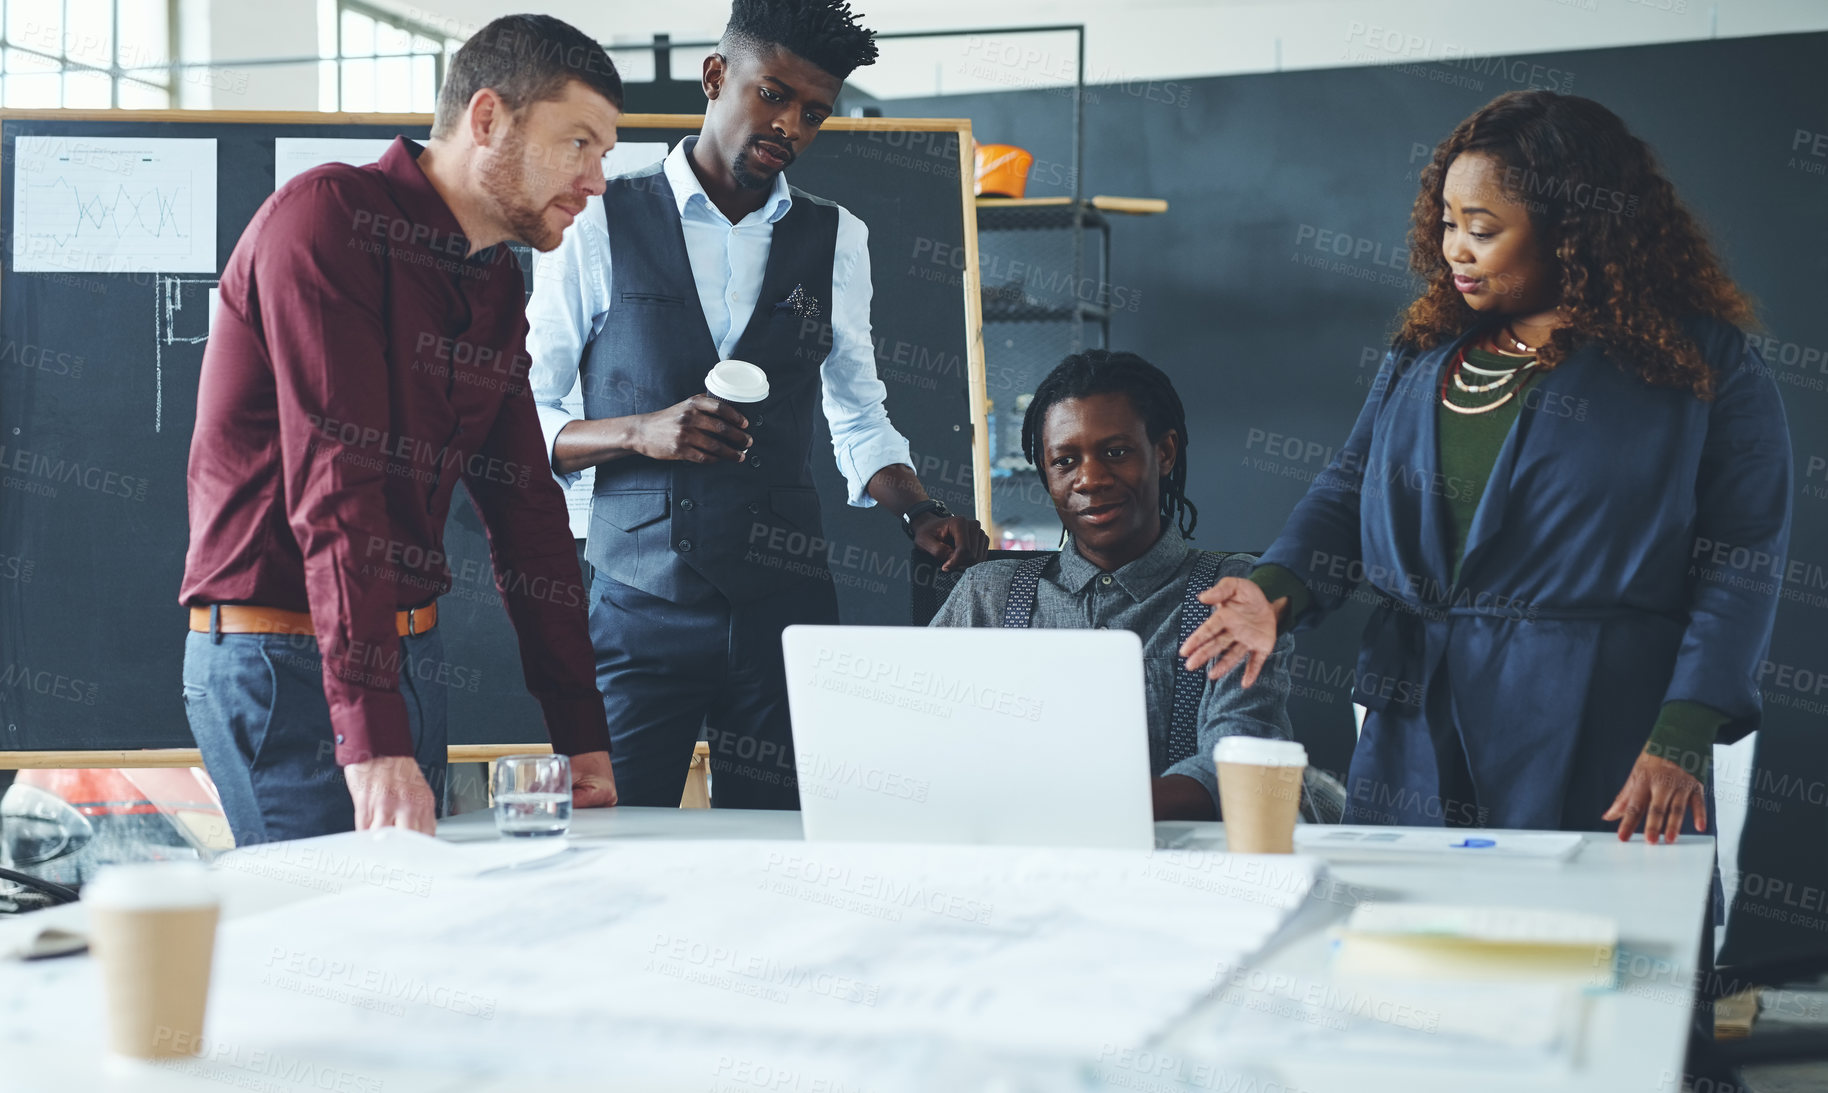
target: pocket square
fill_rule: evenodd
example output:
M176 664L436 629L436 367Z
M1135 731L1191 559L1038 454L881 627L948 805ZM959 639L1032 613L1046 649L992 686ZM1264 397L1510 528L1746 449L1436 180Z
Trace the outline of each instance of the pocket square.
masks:
M797 283L790 294L784 299L775 305L776 309L792 309L797 316L803 319L818 317L821 313L821 305L817 298L805 290L803 285Z

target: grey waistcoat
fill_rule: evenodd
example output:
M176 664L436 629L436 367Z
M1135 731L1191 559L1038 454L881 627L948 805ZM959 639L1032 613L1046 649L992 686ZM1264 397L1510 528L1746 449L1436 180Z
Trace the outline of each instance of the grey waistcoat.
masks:
M692 602L717 591L736 603L811 582L829 582L820 508L810 473L810 451L821 394L820 368L831 347L831 290L838 206L795 189L790 210L774 224L768 261L756 307L733 353L768 373L770 392L766 402L747 412L754 444L748 459L707 465L629 456L597 467L586 559L612 579L673 602ZM609 180L603 199L610 241L614 299L603 327L580 363L585 416L592 419L652 413L704 391L704 375L721 358L699 302L675 198L660 164L635 174Z

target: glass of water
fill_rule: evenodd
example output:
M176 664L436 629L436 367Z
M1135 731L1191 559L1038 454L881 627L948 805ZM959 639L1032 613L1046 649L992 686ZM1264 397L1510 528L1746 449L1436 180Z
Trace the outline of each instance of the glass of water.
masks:
M568 757L553 753L503 756L495 764L492 787L497 830L501 835L523 837L562 836L568 831L572 812L571 775Z

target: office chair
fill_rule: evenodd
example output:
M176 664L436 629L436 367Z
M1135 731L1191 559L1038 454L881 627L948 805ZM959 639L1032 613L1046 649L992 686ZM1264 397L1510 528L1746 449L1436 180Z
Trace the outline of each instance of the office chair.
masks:
M928 626L963 575L962 571L949 573L941 570L939 561L917 546L911 549L910 579L911 593L911 625ZM989 550L986 560L1032 558L1034 551Z
M18 890L6 898L17 912L33 910L42 905L51 905L77 901L78 895L74 889L10 868L0 867L0 882L16 886ZM0 769L0 800L4 798L17 776L17 769ZM0 811L0 845L5 843L4 813ZM12 864L9 856L0 852L0 860Z
M1812 1027L1761 1030L1755 1025L1750 1035L1741 1039L1716 1040L1712 1026L1713 1002L1748 989L1779 988L1828 976L1828 953L1801 957L1790 957L1718 967L1698 989L1697 1014L1705 1018L1691 1025L1685 1070L1694 1090L1716 1090L1722 1093L1756 1093L1764 1083L1746 1079L1746 1069L1775 1064L1828 1061L1828 1023ZM1789 1083L1775 1083L1768 1088L1793 1088Z

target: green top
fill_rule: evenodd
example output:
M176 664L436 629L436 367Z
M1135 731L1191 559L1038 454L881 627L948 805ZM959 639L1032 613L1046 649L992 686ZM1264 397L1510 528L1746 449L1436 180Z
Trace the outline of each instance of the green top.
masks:
M1457 584L1470 527L1500 451L1518 417L1523 399L1521 392L1535 377L1526 375L1516 395L1497 408L1482 414L1460 414L1442 407L1437 410L1441 469L1453 532L1452 577ZM1705 779L1711 764L1711 747L1720 727L1732 720L1727 714L1702 703L1678 700L1663 705L1644 751L1677 763L1694 776ZM1284 623L1292 623L1312 606L1312 594L1297 574L1281 565L1262 565L1249 574L1272 602L1285 597L1290 601ZM1468 347L1466 361L1483 369L1510 368L1518 359ZM1463 392L1449 386L1449 397L1458 406L1482 406L1512 389L1508 386L1489 392ZM1467 376L1475 387L1497 379Z
M1523 402L1523 392L1535 377L1534 371L1518 382L1490 392L1468 393L1449 387L1447 398L1457 406L1477 407L1503 400L1495 409L1477 414L1459 414L1443 407L1438 411L1440 468L1454 532L1452 578L1457 583L1470 528L1499 454L1516 421ZM1516 367L1522 360L1469 347L1465 355L1469 364L1492 370ZM1467 376L1475 387L1498 380Z

